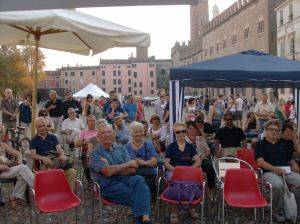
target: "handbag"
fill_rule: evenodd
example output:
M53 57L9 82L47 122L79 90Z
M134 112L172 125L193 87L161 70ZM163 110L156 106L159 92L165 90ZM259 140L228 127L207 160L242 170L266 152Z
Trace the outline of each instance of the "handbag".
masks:
M284 188L285 190L283 199L284 203L284 214L286 219L294 223L296 223L297 219L297 204L294 193L289 190L285 179L285 175L283 175L283 180Z
M202 194L202 189L200 184L195 182L187 181L171 181L165 193L166 198L174 200L177 200L179 203L179 205L182 209L187 210L191 207L193 201L200 198ZM182 202L188 202L187 204L183 204Z

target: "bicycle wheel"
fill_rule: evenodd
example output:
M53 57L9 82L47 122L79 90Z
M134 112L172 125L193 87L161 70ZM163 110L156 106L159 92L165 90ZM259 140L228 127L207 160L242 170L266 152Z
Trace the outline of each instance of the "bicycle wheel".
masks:
M29 138L23 138L19 141L20 147L22 154L27 151L30 151L30 142Z

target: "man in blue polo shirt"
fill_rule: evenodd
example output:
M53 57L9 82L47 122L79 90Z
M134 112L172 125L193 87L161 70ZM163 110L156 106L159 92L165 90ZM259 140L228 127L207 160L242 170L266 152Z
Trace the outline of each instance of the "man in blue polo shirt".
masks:
M129 122L132 122L136 120L137 112L137 106L134 101L134 97L131 95L129 95L128 98L127 102L124 104L123 109L126 113L127 112L129 120L131 121Z
M98 139L100 143L100 147L92 151L91 154L90 166L95 180L101 187L101 196L106 199L112 202L126 206L130 206L132 209L132 216L137 219L137 223L151 224L150 217L151 213L150 202L150 194L149 189L143 177L137 175L133 175L138 167L138 164L136 160L130 160L130 156L124 146L118 146L114 147L113 144L115 137L112 126L108 124L102 125L98 132Z
M65 175L68 182L71 188L73 189L75 185L76 177L76 170L70 167L66 167L62 166L67 163L67 159L61 146L56 136L48 133L46 126L46 121L43 117L39 117L35 119L35 124L37 131L37 135L31 140L30 145L31 156L33 160L40 160L42 163L42 169L56 168L60 168L64 169ZM54 159L51 159L50 154L51 151L56 151L58 157Z

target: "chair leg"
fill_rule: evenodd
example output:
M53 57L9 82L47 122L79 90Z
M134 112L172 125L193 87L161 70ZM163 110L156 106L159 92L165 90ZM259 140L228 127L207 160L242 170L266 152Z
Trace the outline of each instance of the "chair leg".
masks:
M75 212L75 223L77 224L78 222L78 207L76 205ZM87 218L88 218L88 217L87 216Z
M225 222L225 208L224 195L224 191L223 189L222 200L222 223L224 224Z

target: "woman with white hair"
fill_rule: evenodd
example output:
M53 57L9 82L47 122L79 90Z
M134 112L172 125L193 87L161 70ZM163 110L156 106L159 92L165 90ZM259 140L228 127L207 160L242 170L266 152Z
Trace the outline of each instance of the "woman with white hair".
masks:
M132 122L129 127L131 135L131 141L125 145L125 149L126 148L132 160L137 160L139 167L136 174L138 174L144 177L150 189L150 191L153 195L155 192L155 182L156 170L155 168L157 164L157 154L154 147L152 143L144 140L144 127L142 123L138 122Z

